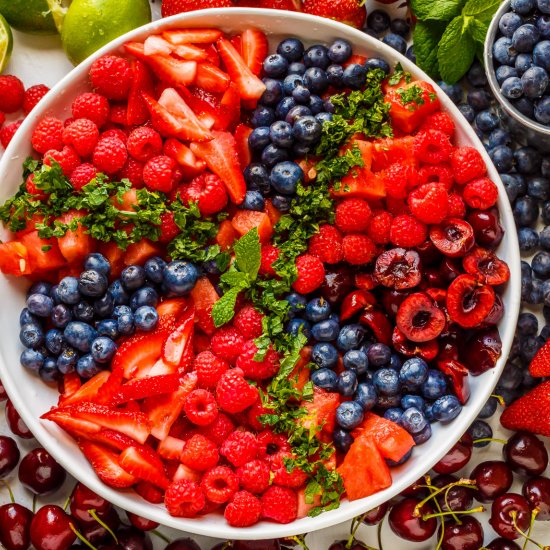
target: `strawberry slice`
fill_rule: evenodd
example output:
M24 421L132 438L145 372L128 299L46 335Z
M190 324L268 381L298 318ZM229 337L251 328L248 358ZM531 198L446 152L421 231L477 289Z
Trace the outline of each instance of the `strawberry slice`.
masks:
M117 405L130 401L143 399L149 397L160 394L171 393L177 390L179 386L179 376L176 374L163 374L165 375L151 376L131 380L122 386L114 395L111 399L110 404Z
M241 103L239 94L235 84L231 83L221 98L220 107L220 113L217 121L214 127L217 130L225 130L234 128L238 123L240 119L241 109Z
M71 394L66 396L64 395L60 396L59 404L65 406L84 401L94 401L97 396L99 391L109 378L111 374L109 371L100 371L99 373L80 386L78 390Z
M219 296L215 288L207 277L202 277L197 280L195 287L191 290L191 294L195 307L195 316L197 324L202 331L209 336L213 335L216 329L211 314L214 304L219 300Z
M251 163L252 157L248 142L248 138L252 132L252 128L244 124L239 124L236 128L234 134L235 139L237 144L237 150L241 166L247 166Z
M162 55L169 56L174 49L174 45L168 42L168 41L157 35L150 35L144 42L144 55L148 56L157 55Z
M263 60L267 57L268 49L268 43L266 35L260 30L251 28L247 28L241 35L241 54L244 61L247 66L254 75L259 76L263 67Z
M163 37L171 43L176 45L189 43L200 44L210 44L215 42L223 35L222 31L215 29L176 29L163 32Z
M100 480L111 487L118 488L128 488L135 484L139 479L122 469L118 463L119 455L115 452L100 445L87 441L81 441L79 444L80 449L91 465Z
M148 398L143 401L142 408L143 412L147 415L152 426L151 434L161 441L167 437L171 427L180 415L183 408L186 397L195 387L197 382L196 373L190 373L185 375L181 381L179 389L170 395L162 395Z
M209 59L209 55L205 49L195 46L191 44L182 44L174 48L173 52L176 56L186 60L201 61L206 61Z
M128 98L127 109L127 122L130 126L142 124L149 118L149 112L141 94L144 93L152 94L154 90L153 79L151 72L147 65L138 59L131 59L130 62L133 76Z
M188 467L183 464L180 464L177 469L173 477L173 481L187 480L191 481L200 482L201 477L201 473Z
M168 138L164 144L163 150L164 154L170 157L177 162L182 170L183 179L188 180L193 178L203 172L206 168L206 163L196 157L196 155L185 145L176 139L174 138ZM204 120L200 122L204 125Z
M187 362L188 357L187 348L192 348L194 326L195 310L194 306L188 308L182 317L176 329L171 332L165 341L162 348L162 357L164 362L177 368L183 373L189 365Z
M199 63L197 67L197 72L195 82L197 85L208 91L216 93L223 93L228 87L231 81L228 75L216 66L207 62L203 63Z
M220 113L221 107L219 104L215 106L214 101L210 102L202 98L191 93L189 89L185 88L180 88L180 93L186 102L196 115L202 125L209 130L213 128ZM209 93L205 91L204 93Z
M158 454L149 446L140 446L134 445L124 450L118 458L119 465L129 474L144 481L148 482L165 490L170 483L164 472L164 466Z
M80 437L81 438L107 447L116 451L122 451L132 445L138 444L136 440L126 435L116 431L108 429L101 429L99 432Z
M190 147L194 154L195 154L205 162L210 170L220 177L225 185L232 202L236 204L241 204L245 198L246 190L246 186L239 162L235 138L229 132L213 131L214 139L208 142L202 143L191 143Z
M529 371L532 377L545 377L550 376L550 341L547 341L539 350L535 355L531 362L529 366Z
M189 306L190 302L188 298L179 297L179 298L164 299L156 308L159 316L159 322L158 327L162 330L173 330L177 322Z
M73 416L72 407L62 407L60 408L55 408L43 414L41 418L52 421L75 437L87 437L99 432L101 430L101 426L97 423Z
M134 488L135 492L139 495L145 500L152 503L157 504L163 503L164 497L164 492L153 484L143 481L139 481Z
M251 71L230 41L222 37L216 41L219 54L233 83L235 83L239 92L241 98L247 100L258 100L262 95L266 88L265 84Z
M79 390L82 385L80 377L76 372L71 372L64 375L60 386L60 402L63 398L67 398L75 393Z
M201 48L202 49L203 49L206 55L206 59L205 60L219 68L220 64L220 58L218 53L214 45L215 44L210 44L205 47Z
M118 431L133 438L140 443L144 443L151 432L151 424L147 416L143 413L127 412L112 409L106 406L94 403L84 402L71 407L63 407L78 419L93 423L105 428Z
M182 452L185 445L185 441L181 439L170 436L168 436L159 443L157 450L158 454L162 457L168 460L175 460L179 461Z

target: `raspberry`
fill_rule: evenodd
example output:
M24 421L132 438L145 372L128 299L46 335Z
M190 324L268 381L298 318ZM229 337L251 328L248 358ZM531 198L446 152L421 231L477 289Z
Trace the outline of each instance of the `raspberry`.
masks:
M245 464L237 469L236 473L242 488L253 493L261 494L263 492L269 487L271 474L269 465L265 460L255 459Z
M414 217L406 214L395 217L392 223L390 233L390 239L391 243L397 246L407 248L411 248L419 245L426 240L427 233L427 229L425 225Z
M294 290L302 294L306 294L312 292L317 289L323 284L325 276L325 270L323 264L319 258L308 254L303 254L296 259L297 277L292 286L293 286Z
M448 210L448 218L464 218L466 211L466 207L464 202L462 198L457 194L453 193L449 195Z
M162 139L159 133L153 129L145 126L141 126L131 131L127 139L127 147L129 155L140 162L145 162L151 158L159 155L162 151Z
M449 137L441 131L435 130L428 130L424 131L419 131L414 138L414 149L416 157L421 161L430 164L438 164L448 160L452 151L452 146Z
M486 173L486 166L480 153L473 147L466 146L455 148L451 155L451 167L453 171L455 181L459 184L464 184L474 179L484 176Z
M129 62L125 59L121 57L112 55L105 55L93 62L89 74L92 86L97 92L110 99L117 100L123 100L127 98L132 82L132 73Z
M213 394L207 390L203 389L195 389L186 398L184 406L184 410L188 418L194 425L205 426L212 424L216 419L218 415L218 408Z
M162 490L148 482L144 481L140 481L134 486L134 490L145 500L152 503L158 504L162 502L164 498L164 494Z
M187 440L181 455L180 459L182 463L192 469L199 471L204 471L213 468L219 462L219 455L217 447L213 442L201 434L196 434Z
M103 139L114 137L118 138L121 141L126 145L128 137L128 135L125 131L120 128L111 128L106 130L100 134L100 140Z
M443 185L437 184L427 183L415 189L409 194L408 203L412 214L419 220L427 224L438 224L447 216L448 206L448 194Z
M81 157L87 157L91 155L99 139L99 130L93 121L86 119L76 119L69 125L65 127L62 133L62 137L64 145L71 145Z
M376 246L370 238L363 234L349 234L344 237L343 244L344 260L353 265L360 265L369 263L376 255L377 251Z
M22 81L18 78L12 75L2 75L0 78L0 110L6 113L12 113L21 109L23 103L25 90Z
M222 210L227 204L228 199L225 186L221 179L216 175L209 172L205 172L195 177L183 191L182 198L185 203L196 202L202 215L209 215L214 214Z
M34 149L39 153L43 154L52 149L59 150L63 149L63 122L57 118L51 117L46 117L40 120L33 131L31 138L31 143Z
M144 167L143 174L143 179L146 187L152 190L164 192L166 193L170 192L174 184L174 171L176 167L176 164L174 160L167 156L159 155L148 160Z
M114 174L122 169L127 159L127 152L125 144L118 137L107 137L100 139L93 151L93 163L99 171L109 175Z
M168 211L160 215L160 220L161 222L160 227L161 233L159 239L159 241L163 243L167 243L174 239L180 232L179 228L176 224L174 218L174 212Z
M257 431L264 430L264 424L260 421L259 417L265 414L272 414L274 410L263 405L261 399L251 406L247 412L247 423L249 427Z
M131 183L133 187L138 189L143 187L143 174L144 164L130 157L129 156L126 162L120 171L118 175L120 179L128 179Z
M220 448L220 454L226 458L230 463L237 467L242 466L249 461L254 460L257 456L259 446L255 435L247 431L236 430L229 435Z
M126 104L116 104L112 105L110 109L108 122L112 124L120 125L125 126L127 123L127 113L128 109Z
M24 93L22 108L25 115L28 115L30 112L39 102L46 94L50 89L46 86L42 84L29 87Z
M25 187L28 194L34 195L36 199L45 199L47 195L37 188L34 179L36 174L32 173L26 178Z
M222 410L231 414L242 412L256 401L258 394L257 389L249 384L245 379L241 370L236 368L228 371L222 375L216 387L216 399L219 405Z
M395 199L387 196L386 201L386 207L389 212L394 216L405 214L409 214L410 211L404 199Z
M266 275L274 277L278 276L272 266L272 264L278 259L280 252L278 248L270 244L264 244L261 249L261 260L259 272L260 275Z
M336 227L328 224L324 224L319 227L319 232L312 236L309 240L308 253L320 259L323 263L330 264L336 264L343 260L342 239L342 235Z
M418 177L416 170L411 164L406 164L402 162L397 162L388 167L383 173L383 178L387 196L396 199L405 199L408 191L416 186Z
M253 525L258 522L262 509L261 501L255 496L247 491L238 491L233 497L230 502L226 507L224 511L224 516L227 522L234 527L248 527Z
M89 183L93 179L97 176L97 170L93 165L88 163L84 163L79 166L74 170L70 176L70 181L73 187L77 191L81 191L83 187Z
M390 230L393 217L390 213L384 210L380 210L375 212L374 212L367 230L367 234L375 244L388 244L390 241Z
M271 430L267 429L259 433L257 437L259 447L258 454L258 458L263 459L271 460L271 457L280 452L286 453L290 453L291 448L285 435L281 434L274 434Z
M72 173L80 164L80 159L72 147L68 146L64 146L61 151L54 150L50 150L45 153L43 159L44 164L51 166L52 164L52 160L59 164L65 176L69 177Z
M465 185L463 192L463 198L467 205L474 209L485 210L496 204L498 197L498 189L495 183L487 177L482 177L469 182Z
M176 517L194 517L204 508L206 501L204 494L198 483L184 479L174 482L167 488L164 501L169 514Z
M335 224L338 229L344 233L348 233L361 232L366 230L369 224L369 220L371 215L371 210L368 204L365 200L357 198L350 198L342 201L336 206L335 219Z
M271 470L273 473L272 483L280 486L296 488L304 484L307 480L307 474L298 468L294 468L289 472L285 463L285 461L294 458L292 454L288 452L281 451L271 457Z
M270 378L278 372L280 365L278 353L270 345L262 360L258 361L254 359L255 355L259 352L254 340L248 340L242 347L242 351L236 361L236 366L242 370L245 377L256 381Z
M244 338L251 339L259 337L263 333L262 322L264 315L259 312L251 305L244 305L235 316L233 322L234 327L242 334Z
M222 327L212 336L211 343L212 352L217 356L232 364L234 364L240 353L245 340L241 333L234 327Z
M201 433L206 437L214 442L218 445L221 445L235 428L234 424L228 416L220 412L214 422L205 428L201 429Z
M109 101L104 96L94 93L84 93L75 98L72 105L72 114L75 119L84 118L91 120L100 128L105 125L109 117L110 111Z
M229 364L224 360L215 356L211 351L203 351L196 356L194 362L194 371L196 372L199 385L208 388L214 388L222 375L229 369Z
M293 490L284 487L274 486L270 486L261 497L261 504L262 508L261 515L264 518L269 519L278 523L285 524L292 522L297 518L297 512L298 508L297 495Z
M443 184L447 190L451 189L454 183L453 173L449 165L445 163L440 164L425 165L420 168L418 172L418 184L420 185L428 183L436 183Z
M18 120L5 126L0 129L0 142L3 147L7 148L13 137L21 125L24 120Z
M218 466L205 473L201 481L201 487L207 499L212 502L220 504L229 501L239 488L239 479L232 469L226 466Z
M455 126L454 122L452 118L447 112L439 111L428 116L423 123L420 128L421 131L434 130L440 131L450 137L452 137L455 131Z

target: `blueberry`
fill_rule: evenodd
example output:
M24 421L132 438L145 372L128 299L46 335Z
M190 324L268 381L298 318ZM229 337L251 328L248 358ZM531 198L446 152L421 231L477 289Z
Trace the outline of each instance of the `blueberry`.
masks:
M313 45L305 51L303 60L306 67L319 67L325 69L329 66L331 61L328 54L328 50L325 46L321 45Z
M352 53L352 48L351 44L347 41L343 39L336 39L331 45L328 49L327 55L331 62L341 64L345 63L350 57Z
M92 341L97 337L97 331L88 324L81 321L71 321L66 327L63 334L66 341L69 344L80 351L85 352L89 352Z
M283 80L283 89L286 95L291 95L293 90L299 85L303 85L303 76L300 74L290 74Z
M349 350L344 354L343 359L343 364L345 369L352 370L356 372L360 376L364 375L367 371L368 365L368 360L367 356L365 352L361 350Z
M413 407L417 408L417 409L422 411L425 407L425 401L421 396L408 394L401 397L401 406L403 410Z
M269 127L276 119L276 115L274 110L270 107L263 105L259 105L253 112L250 119L250 123L253 128L265 127Z
M397 34L393 33L388 33L383 37L381 41L385 44L396 50L400 53L404 55L407 49L407 43L405 39L401 36Z
M316 120L318 120L322 125L326 122L330 122L333 118L333 116L331 113L323 112L316 115L315 116Z
M21 342L25 347L32 348L37 348L44 343L44 332L42 328L39 324L35 323L27 323L21 327L19 337Z
M125 335L127 336L133 334L135 330L134 317L133 313L124 313L126 314L119 315L117 319L117 330L120 335Z
M537 253L533 258L531 262L531 266L534 273L539 277L545 279L550 277L550 252L544 250Z
M274 195L271 200L273 206L280 212L284 213L290 210L292 200L291 197L286 196L282 195Z
M444 395L435 401L432 408L432 413L436 420L443 422L448 422L456 418L462 412L462 406L456 396L452 395Z
M538 247L539 243L539 235L534 229L526 227L522 227L517 230L518 235L518 239L520 251L524 253L531 253Z
M51 329L46 332L45 337L45 345L48 351L54 355L59 355L63 347L64 341L63 334L60 330L56 329Z
M393 422L397 424L399 424L400 421L403 413L402 409L397 407L393 407L388 409L384 412L384 418Z
M74 318L80 321L86 322L88 323L93 321L94 317L94 310L93 306L89 303L85 301L81 301L73 307L73 314Z
M85 379L89 379L99 373L102 369L100 365L94 360L91 354L86 354L78 359L76 370L79 375L80 376Z
M500 86L507 79L513 77L518 77L519 75L517 70L513 67L506 65L501 65L496 69L495 74L497 81Z
M75 277L64 277L59 283L57 292L59 297L62 302L69 305L73 305L77 303L81 299L79 288L79 279Z
M472 423L468 429L468 432L474 441L473 446L480 448L489 445L490 441L475 442L478 440L483 439L491 439L493 436L493 432L491 428L487 423L482 420L475 419Z
M336 449L340 452L344 454L348 452L350 447L354 440L349 432L341 428L336 428L333 432L333 442Z
M94 270L101 273L107 277L109 277L111 271L111 267L109 262L103 254L99 253L91 253L86 256L83 264L84 270Z
M542 13L546 14L550 14L550 1L548 0L536 0L536 4L538 8Z
M309 104L310 98L311 98L311 94L310 90L303 85L299 85L294 89L292 93L292 97L296 103L302 105Z
M368 362L371 367L379 367L385 365L390 362L391 356L391 349L387 345L380 343L376 343L367 347L366 351Z
M331 344L327 342L316 343L312 348L312 353L311 357L312 361L320 367L327 368L331 368L335 367L338 361L338 352L335 347Z
M523 75L523 73L533 66L533 56L529 53L522 53L517 56L514 66L519 76Z
M512 171L514 161L513 150L509 147L504 145L500 145L495 147L489 151L489 155L499 173L504 173Z
M61 374L57 367L55 359L51 357L46 357L42 366L39 370L39 375L42 380L48 383L52 383L56 382L61 378Z
M293 136L298 141L305 144L314 144L318 142L322 133L322 125L312 116L303 116L296 120L293 126Z
M124 288L119 278L110 285L108 290L113 298L113 302L115 306L120 305L125 305L129 303L129 296ZM156 272L155 277L155 283L162 282L162 269L160 272L160 281L159 278L158 272ZM157 264L158 268L163 264ZM151 267L149 272L151 273ZM147 268L147 263L145 265ZM164 266L161 267L164 269Z
M306 69L306 67L304 63L300 61L296 61L289 64L289 67L287 73L289 75L294 74L303 75Z
M475 112L474 110L469 104L465 103L461 103L457 106L459 110L469 123L473 122L475 118Z
M398 370L402 369L401 368L403 363L399 355L393 352L390 358L389 367Z
M410 407L403 412L400 423L403 428L407 431L412 434L417 434L423 431L428 423L423 412L414 407Z
M516 170L521 174L534 174L540 170L542 160L539 152L534 147L523 147L516 149L514 155Z
M303 77L304 84L309 90L313 94L320 94L324 92L327 88L329 83L327 74L325 70L318 67L311 67L306 70Z
M311 373L311 380L315 386L333 392L337 391L339 378L337 374L332 370L328 368L321 368L316 370Z
M26 324L31 323L40 323L39 318L33 315L28 309L29 308L23 308L20 314L19 321L20 327Z
M163 278L163 283L169 291L177 295L183 295L189 292L195 285L199 275L198 270L194 264L184 261L173 261L168 264L164 271Z
M309 108L313 115L316 115L322 112L324 112L324 100L320 97L317 95L311 95L308 105Z
M534 9L536 4L536 0L511 0L510 6L513 11L522 15L526 15L530 13Z
M263 82L266 88L260 99L260 104L271 107L275 107L284 96L283 83L279 80L271 78L264 78Z
M522 97L517 100L512 101L513 106L521 113L526 116L530 118L534 118L534 104L532 100L525 97Z
M545 201L550 199L550 180L546 178L542 177L531 177L527 182L527 193L532 197L540 201Z
M445 377L441 371L429 368L427 377L425 381L421 386L421 390L423 397L429 400L435 400L444 395L447 389L447 383Z
M249 136L248 140L248 144L250 148L253 152L260 152L271 142L270 137L270 128L267 126L259 126L254 129Z
M324 108L327 113L331 113L334 114L335 112L335 108L333 103L332 102L330 97L324 100Z
M241 203L240 208L248 210L257 211L263 211L265 206L265 201L264 197L260 191L256 190L248 190L245 195L245 200Z
M498 405L498 401L495 397L491 396L486 402L481 410L478 415L478 418L482 419L486 419L492 417L495 413Z
M482 87L486 86L488 82L484 67L479 62L474 62L470 68L467 73L467 79L470 84L475 87Z
M550 226L546 225L541 231L539 237L541 247L545 250L550 251Z
M325 299L321 297L322 298L315 298L308 302L306 306L305 312L305 316L309 321L314 322L318 322L326 319L330 316L331 312L331 307L329 302Z
M546 224L550 224L550 201L545 201L542 206L541 210L541 214L542 222Z
M292 151L295 157L304 157L306 156L313 151L315 147L312 145L301 143L295 143L292 149Z
M30 287L27 292L27 298L34 294L39 294L51 297L52 286L51 283L44 281L38 281L33 283Z
M394 369L386 368L381 368L374 372L373 379L373 384L379 395L384 395L391 396L396 395L399 393L401 386L398 373Z
M408 22L404 19L400 18L396 18L391 21L390 25L390 29L392 32L405 38L407 38L410 31L410 26Z
M550 123L550 97L545 96L535 104L534 115L535 119L540 123L549 127Z
M515 31L523 24L523 19L517 14L512 12L508 12L503 15L499 21L499 29L505 37L511 38Z
M524 53L532 51L534 46L540 39L540 33L537 27L532 24L524 24L515 31L512 36L512 46L516 52Z
M57 359L56 364L58 369L62 374L66 374L74 372L76 368L79 357L78 352L69 346L65 346L59 355Z
M510 77L503 82L501 86L501 92L503 96L509 99L517 99L523 95L523 87L520 78L516 77Z
M303 181L304 175L300 166L292 161L283 161L285 162L280 162L273 167L270 176L270 182L273 188L278 192L287 195L291 195L295 194L299 182Z
M55 306L61 303L61 300L58 293L59 285L57 284L53 285L50 292L50 296L54 302Z
M361 424L364 417L363 408L359 402L355 401L347 401L339 405L336 411L336 423L341 427L347 430L352 430Z
M550 15L545 14L538 17L536 24L537 28L539 29L540 35L542 39L550 39Z
M34 372L38 372L43 365L45 359L43 354L39 351L31 349L25 349L21 354L20 358L20 362L23 367Z
M278 53L276 54L272 54L266 57L263 63L263 68L264 74L268 77L275 79L281 78L285 76L287 72L289 63L287 58L282 55Z
M105 336L100 336L94 340L91 345L91 355L93 359L96 363L108 363L114 356L117 350L117 346L113 340Z
M508 37L500 37L494 42L492 50L494 59L501 64L508 65L512 66L515 62L517 54L512 44L512 38Z
M287 295L285 299L288 303L290 307L289 310L289 318L293 318L295 316L304 312L307 302L306 298L302 295L294 292Z
M34 293L29 295L26 302L27 308L31 314L40 317L49 317L51 313L54 306L54 303L51 297L44 294Z
M356 391L358 384L357 376L355 372L351 370L345 370L338 376L337 390L342 396L346 397L350 397L354 395Z
M523 370L511 361L507 361L500 377L497 384L497 391L501 389L514 390L520 387L523 381Z
M386 11L376 9L369 13L367 20L367 26L371 29L377 33L382 33L388 29L390 25L390 18Z
M390 67L386 60L381 58L373 57L368 59L365 63L365 67L366 67L368 71L378 69L382 70L386 74L390 74Z
M279 103L276 108L275 111L276 118L281 120L285 119L287 115L291 109L297 106L296 101L291 97L285 97ZM250 144L250 138L249 140L249 146Z
M368 411L375 407L377 400L377 395L375 387L372 383L360 383L357 388L354 400L359 403L362 407L364 411Z
M134 321L136 329L148 332L152 330L157 326L159 320L159 316L154 306L150 305L140 305L134 313Z
M333 64L328 67L326 71L327 79L329 84L333 86L338 88L343 86L343 80L344 70L342 66L337 64Z
M108 279L104 274L94 270L90 269L81 273L79 280L78 287L81 295L89 297L100 297L105 293L108 287Z
M489 110L485 110L478 113L475 120L477 126L482 132L486 133L491 131L498 127L500 121L499 116Z
M357 90L362 88L365 84L367 70L365 66L358 64L352 63L345 68L343 75L343 82L344 86Z
M340 350L345 351L353 349L358 349L365 337L365 330L360 324L350 324L342 327L338 333L337 346Z
M523 180L520 175L516 174L502 174L501 178L508 196L510 203L513 203L520 195L524 195L526 191L526 186Z
M399 373L399 379L402 385L407 389L414 390L421 387L427 380L429 371L427 363L421 358L415 357L406 360L403 364Z
M93 308L96 316L102 318L109 317L113 311L114 305L114 300L112 295L108 290L102 297L96 300L93 305Z
M428 423L423 430L417 433L413 434L411 434L415 443L415 445L420 445L424 443L430 439L432 435L432 429L430 424Z
M533 226L537 220L539 211L538 210L538 205L536 200L528 196L519 197L513 207L514 217L517 225L524 226Z
M312 326L311 332L314 339L320 342L330 342L336 340L339 334L340 327L337 321L331 318L324 320L317 323Z
M534 66L525 71L521 78L524 94L528 98L538 98L542 96L548 86L549 80L548 73L541 67Z
M505 130L501 128L497 128L490 133L488 141L489 147L493 148L499 146L507 146L511 144L512 140L510 134Z
M55 306L52 310L51 317L52 323L55 327L59 328L63 328L73 319L73 315L71 310L66 304L60 304Z
M476 111L480 111L488 109L490 107L492 99L491 95L484 89L471 89L467 95L467 100L469 105Z
M292 62L300 61L304 53L304 48L303 44L299 39L295 38L288 38L279 43L277 47L277 53L287 59L287 61Z
M244 169L244 177L248 188L260 190L264 195L270 191L269 173L266 167L260 163L251 163Z
M526 302L530 304L541 304L544 300L544 283L539 279L532 279L532 287L528 297L527 296Z
M285 148L279 147L273 144L268 144L264 149L261 154L261 161L265 166L269 168L273 168L277 164L286 161L289 157L289 153Z
M409 46L405 54L407 58L411 61L416 64L418 62L417 61L414 49L414 45L410 45L412 46Z

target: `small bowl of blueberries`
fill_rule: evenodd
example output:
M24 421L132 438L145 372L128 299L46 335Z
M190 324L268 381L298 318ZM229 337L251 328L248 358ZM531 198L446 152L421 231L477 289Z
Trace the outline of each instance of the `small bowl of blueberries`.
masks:
M504 122L512 129L524 135L528 142L535 144L544 151L550 151L550 0L506 0L501 5L493 18L488 30L485 44L484 57L489 84L504 112Z

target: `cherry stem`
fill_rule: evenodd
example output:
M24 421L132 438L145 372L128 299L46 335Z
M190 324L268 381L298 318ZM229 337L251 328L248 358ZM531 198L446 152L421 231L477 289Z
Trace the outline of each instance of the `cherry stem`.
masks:
M15 505L15 501L13 493L10 487L6 481L4 480L0 480L1 483L8 491L11 503Z
M440 526L441 524L441 532L436 549L436 550L440 550L441 547L443 543L445 531L445 521L441 521ZM434 502L438 511L442 514L442 510L440 505L437 499L435 499ZM455 521L458 519L455 514ZM445 497L446 499L446 494Z
M115 544L118 544L118 540L116 535L113 531L104 521L99 518L95 509L91 509L87 511L93 519L111 535L115 542Z
M162 533L155 529L156 530L151 530L150 532L165 542L169 544L171 541L169 538Z
M297 543L299 546L305 550L309 550L309 549L305 541L305 536L303 533L302 535L298 535L287 537Z
M438 517L459 515L465 515L475 513L480 513L486 510L483 506L480 506L469 510L459 511L455 511L441 512L423 515L422 518L423 521L427 521L429 519Z
M503 397L501 395L497 394L491 394L491 397L494 397L499 403L502 407L506 407L506 404Z
M90 543L74 526L71 522L70 524L70 528L79 540L86 546L92 550L97 550L97 548Z
M65 501L62 508L66 512L68 507L69 507L70 502L71 498L70 494Z
M35 494L33 495L32 504L32 510L33 514L35 513L36 509L37 494Z
M444 495L444 500L446 507L449 511L454 512L450 506L448 500L449 490L450 492L451 487L448 487L445 492ZM458 525L462 525L462 523L458 516L459 515L457 515L453 513L452 515L454 520Z
M378 525L377 532L377 537L378 545L380 550L383 550L382 539L382 529L385 518L385 515L381 520Z
M538 548L542 550L548 550L550 547L546 546L542 546L541 544L534 540L530 537L534 521L538 513L538 509L534 509L531 515L531 519L528 533L526 533L518 526L517 521L517 510L512 510L509 514L510 518L511 516L513 526L520 535L525 538L523 548L525 549L528 542L530 542Z
M472 489L476 488L474 481L469 479L462 479L447 485L441 488L437 489L430 484L424 485L418 485L415 487L426 488L431 491L430 495L418 503L415 507L413 514L414 517L420 517L421 513L420 511L422 507L436 496L444 491L448 491L451 487L458 486L471 487Z
M473 444L487 442L496 442L505 445L507 444L507 441L502 439L492 438L482 438L474 440L473 439Z

